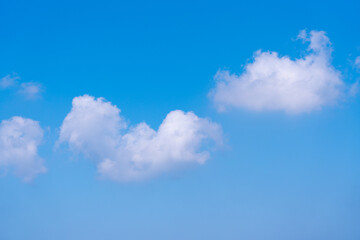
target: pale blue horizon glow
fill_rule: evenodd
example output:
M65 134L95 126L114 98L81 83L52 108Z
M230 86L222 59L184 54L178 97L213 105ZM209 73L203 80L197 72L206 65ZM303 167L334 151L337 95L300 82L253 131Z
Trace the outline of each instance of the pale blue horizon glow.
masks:
M157 239L173 239L318 240L360 240L360 101L358 92L360 44L359 2L354 0L337 1L209 1L185 1L180 2L152 1L22 1L0 2L0 121L8 120L15 116L31 119L40 123L14 121L14 127L24 124L38 144L38 154L43 160L43 169L38 158L33 159L37 166L35 177L30 174L17 176L11 169L0 168L0 240ZM300 72L288 78L308 82L313 73L324 76L320 85L291 86L272 95L263 101L258 93L272 88L265 84L247 86L268 62L274 62L269 72L278 74ZM322 48L327 54L313 53L308 49L310 42L309 31L324 31L332 44ZM85 117L106 105L106 117L90 121L68 122L64 131L64 118L70 114ZM115 171L108 171L109 162L104 157L128 156L124 164L141 158L140 166L116 165ZM177 139L181 144L172 145L174 126L199 133L184 139ZM76 112L72 103L75 96L87 101L90 110ZM303 105L301 95L313 86L310 96L322 96ZM236 83L214 95L218 83L227 79ZM9 152L0 143L0 163L19 158L2 155ZM71 144L69 139L77 133L81 134L82 145ZM285 83L275 74L270 74L276 85ZM28 171L20 160L11 167ZM153 159L164 161L152 168L147 168ZM311 60L305 67L295 61L307 58ZM99 122L104 123L99 131L90 132ZM134 130L143 121L150 128ZM287 94L289 89L297 93L290 101ZM248 66L253 66L253 75L244 73ZM130 137L140 139L142 143L132 144ZM166 154L155 147L170 149ZM169 159L187 163L168 163ZM148 135L136 138L144 130ZM0 128L0 135L6 136L5 130ZM87 99L84 95L93 96L95 100ZM137 169L148 169L138 174ZM283 62L291 63L285 68Z

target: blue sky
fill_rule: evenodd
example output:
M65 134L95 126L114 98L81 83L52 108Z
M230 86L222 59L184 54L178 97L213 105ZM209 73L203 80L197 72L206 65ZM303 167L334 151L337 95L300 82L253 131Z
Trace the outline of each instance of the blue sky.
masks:
M60 1L16 1L0 2L0 121L0 164L0 239L8 240L27 239L224 239L269 240L273 239L360 240L360 104L357 86L360 76L360 23L358 15L360 4L356 1L254 1L250 2L224 1L219 2L191 1L172 2L164 1Z

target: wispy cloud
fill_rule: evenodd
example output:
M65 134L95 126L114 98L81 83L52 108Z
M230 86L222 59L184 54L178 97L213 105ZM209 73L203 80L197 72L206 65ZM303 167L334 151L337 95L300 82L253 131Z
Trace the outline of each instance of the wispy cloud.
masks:
M126 122L120 115L120 109L101 98L84 95L73 99L72 108L64 120L60 132L60 142L67 142L72 150L83 154L90 159L94 159L98 164L98 171L102 176L119 181L126 181L144 179L160 173L183 167L188 165L205 163L209 157L209 142L221 143L222 139L221 126L206 119L197 117L194 113L176 110L169 113L156 131L144 122L128 129Z
M319 109L324 106L334 104L341 95L344 83L342 81L340 72L335 69L331 64L331 54L333 50L329 39L324 31L311 31L308 33L304 30L299 33L298 38L305 42L309 42L307 53L303 58L293 60L287 56L280 57L277 52L263 52L260 50L255 53L253 61L245 66L244 72L240 75L232 74L229 71L219 70L215 76L217 83L215 88L209 94L220 111L223 111L229 108L242 108L255 111L284 111L288 113L301 113L308 112Z
M18 93L24 96L25 98L30 99L35 99L40 97L43 90L43 88L41 84L33 82L24 82L26 83L21 83L19 88Z
M360 56L357 56L355 60L354 65L356 68L360 70Z
M10 87L14 86L18 84L17 82L20 78L14 73L15 74L9 74L0 79L0 88L5 89L9 88Z
M34 82L21 82L21 78L15 73L7 75L0 79L0 88L3 89L13 88L15 90L21 95L30 100L40 98L44 88L43 87L40 83Z

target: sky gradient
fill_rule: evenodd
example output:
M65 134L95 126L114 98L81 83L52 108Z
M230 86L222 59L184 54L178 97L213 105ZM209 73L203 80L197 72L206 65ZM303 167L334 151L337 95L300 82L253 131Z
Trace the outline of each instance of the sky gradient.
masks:
M15 1L0 1L0 175L0 240L156 239L160 239L331 240L360 240L360 101L357 84L360 78L360 3L356 1L218 1L60 1Z

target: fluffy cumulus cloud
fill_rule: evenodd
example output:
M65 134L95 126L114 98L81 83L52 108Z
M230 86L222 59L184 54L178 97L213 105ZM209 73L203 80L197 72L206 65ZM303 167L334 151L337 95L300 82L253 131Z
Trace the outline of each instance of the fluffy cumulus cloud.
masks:
M210 96L220 111L224 111L228 108L242 108L255 111L283 111L293 114L308 112L319 109L324 106L334 104L341 95L343 85L340 72L335 69L331 64L331 56L332 50L331 43L324 31L311 31L308 34L304 29L297 37L305 42L309 42L309 46L306 54L303 58L293 59L287 56L281 56L276 52L266 52L260 51L255 52L253 61L245 66L243 74L232 74L228 71L220 70L215 76L217 83L215 88L210 92Z
M120 110L115 106L101 98L84 95L73 99L71 111L64 120L60 130L59 142L66 142L73 151L83 154L88 158L97 162L98 171L102 176L119 181L125 181L138 180L150 177L156 174L187 166L193 164L203 164L208 160L209 156L208 148L222 143L222 135L220 126L206 119L197 117L194 113L177 110L169 113L165 118L157 130L152 129L149 125L144 122L132 127L128 127L126 121L120 115Z
M41 143L43 138L43 131L39 125L39 123L30 119L19 117L14 117L8 120L3 120L0 125L0 169L3 174L9 171L13 171L16 176L20 177L25 181L30 181L38 174L46 172L46 169L43 164L43 159L38 154L38 147Z

